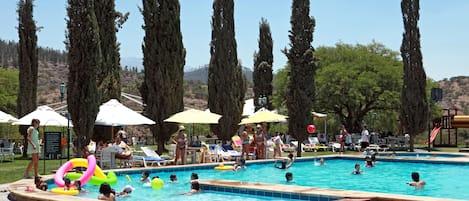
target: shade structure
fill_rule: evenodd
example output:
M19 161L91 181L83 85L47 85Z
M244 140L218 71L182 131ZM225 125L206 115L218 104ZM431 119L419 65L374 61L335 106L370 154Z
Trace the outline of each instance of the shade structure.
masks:
M312 112L313 115L320 118L327 117L327 114L320 113L316 112Z
M288 116L277 114L268 110L264 109L261 109L253 114L247 118L243 119L240 124L263 123L261 122L284 122L287 120Z
M45 106L40 106L34 111L26 115L15 122L13 122L13 125L31 125L32 118L33 119L39 119L40 123L40 125L47 126L59 126L66 127L69 123L66 117L64 117L48 106L43 105Z
M187 123L185 124L218 124L219 119L222 117L221 115L209 112L210 111L204 111L193 109L188 109L190 110L183 111L175 114L164 120L164 122Z
M136 112L125 106L115 99L112 99L107 102L103 104L99 107L99 111L96 118L95 125L112 126L137 125L147 124L151 125L156 123L154 121Z
M18 119L9 114L6 113L2 111L0 111L0 123L11 123L17 121L18 121Z

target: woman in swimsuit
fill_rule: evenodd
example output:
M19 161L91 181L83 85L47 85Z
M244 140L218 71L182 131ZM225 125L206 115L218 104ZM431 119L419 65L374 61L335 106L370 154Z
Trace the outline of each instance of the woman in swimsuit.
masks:
M179 128L179 132L173 139L173 141L176 145L175 160L174 162L176 166L177 164L178 157L179 158L181 158L182 165L184 165L185 160L185 156L187 140L187 136L184 132L185 128L181 126L180 130Z
M263 132L263 130L261 125L257 125L258 131L255 135L256 148L257 154L256 154L258 159L264 159L265 157L265 136Z
M249 146L250 146L248 133L247 132L247 127L245 127L241 135L242 145L242 153L241 158L247 159L246 158L248 157L249 151Z

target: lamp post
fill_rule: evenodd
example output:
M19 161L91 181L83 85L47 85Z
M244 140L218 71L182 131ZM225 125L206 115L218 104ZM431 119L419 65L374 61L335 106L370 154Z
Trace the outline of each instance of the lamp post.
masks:
M67 119L67 161L71 160L70 159L70 125L70 119L68 109L68 105L67 107L67 112L66 110L65 115ZM65 96L66 90L66 86L64 82L63 81L60 85L60 98L62 103L63 101L63 100Z

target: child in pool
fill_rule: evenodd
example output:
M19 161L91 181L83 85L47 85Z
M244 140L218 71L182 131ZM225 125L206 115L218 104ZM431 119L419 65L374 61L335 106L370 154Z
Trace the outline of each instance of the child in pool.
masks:
M413 181L411 182L407 182L406 184L410 185L408 186L413 186L418 189L423 188L426 183L425 181L421 180L420 181L419 174L418 172L412 172L411 176Z
M245 170L246 168L245 163L245 159L241 158L235 165L234 164L233 171L236 171L242 169L240 170Z
M170 177L170 182L174 182L173 183L177 182L177 176L175 174L171 174Z
M64 184L65 184L63 188L65 192L66 191L69 191L71 188L71 180L67 178L64 178Z
M142 173L140 181L143 183L151 183L150 177L149 179L150 173L147 171L145 171L143 172Z
M98 200L115 201L115 192L110 186L108 183L105 182L101 184L100 187L99 191L100 195L98 196Z
M123 190L116 195L119 197L126 197L130 195L128 194L131 194L133 190L135 190L132 186L128 185L127 185L122 189Z
M287 172L285 175L286 181L288 182L292 182L293 180L293 174L291 172Z
M274 167L280 169L287 169L292 165L291 163L287 165L287 159L283 159L280 161L280 165L277 165L277 161L278 163L277 159L274 163Z
M200 186L198 180L192 180L191 183L191 190L188 192L183 194L188 195L192 195L196 193L200 192Z
M351 173L354 174L361 174L362 172L362 170L360 170L360 164L358 163L355 164L355 170Z

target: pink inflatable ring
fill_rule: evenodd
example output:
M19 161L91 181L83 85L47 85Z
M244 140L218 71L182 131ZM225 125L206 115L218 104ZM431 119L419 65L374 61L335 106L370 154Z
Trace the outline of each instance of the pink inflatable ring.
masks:
M81 185L84 185L90 180L94 173L96 168L96 157L95 159L94 155L91 155L86 158L88 159L78 158L72 159L63 164L57 171L55 175L54 180L55 184L59 187L64 187L65 183L63 179L66 173L73 168L78 167L85 167L87 168L83 175L78 179L81 183ZM75 186L75 182L73 181L72 180L71 186Z

